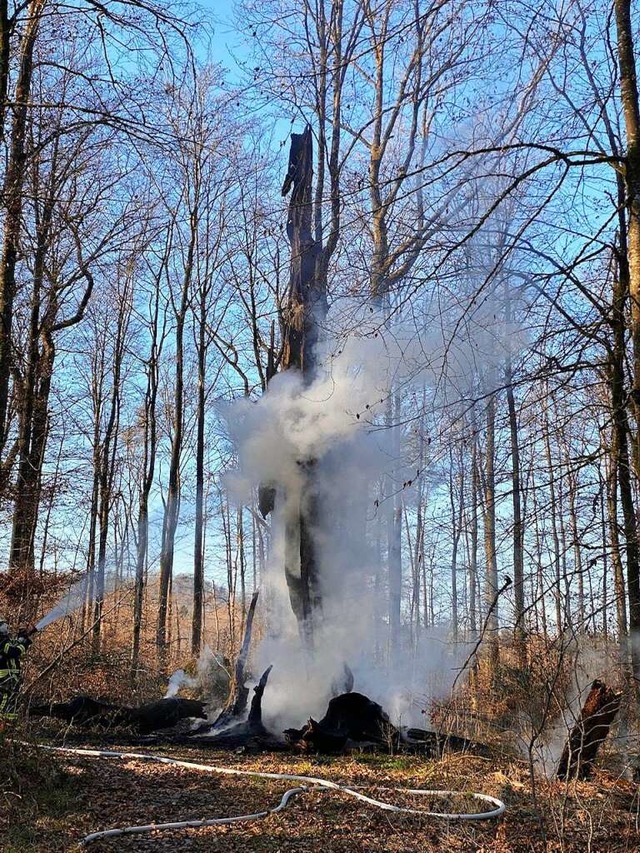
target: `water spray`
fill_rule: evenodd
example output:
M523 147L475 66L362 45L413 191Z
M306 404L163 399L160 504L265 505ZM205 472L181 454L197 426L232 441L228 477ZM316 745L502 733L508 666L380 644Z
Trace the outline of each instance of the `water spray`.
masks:
M74 584L70 588L67 592L34 626L34 631L40 631L53 622L78 610L83 604L85 600L87 592L89 580L89 575L87 574Z

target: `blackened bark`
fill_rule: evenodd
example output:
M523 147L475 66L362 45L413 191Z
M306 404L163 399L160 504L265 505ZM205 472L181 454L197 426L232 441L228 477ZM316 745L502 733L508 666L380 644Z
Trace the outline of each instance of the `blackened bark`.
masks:
M281 313L281 320L284 349L282 361L283 369L298 368L307 381L313 379L316 368L316 349L320 326L326 314L326 281L316 276L316 266L321 248L314 238L312 232L312 202L311 198L313 165L311 129L308 125L302 134L292 134L288 171L282 189L283 196L292 191L288 211L287 232L291 247L290 279L288 300Z
M224 708L214 722L212 728L220 728L234 720L238 720L243 714L246 708L249 692L245 684L245 669L250 647L254 614L256 608L259 592L257 591L253 594L247 615L242 644L236 660L230 694ZM265 685L271 668L263 676Z
M287 303L282 307L280 316L283 341L282 370L298 369L307 383L314 379L317 369L317 347L321 326L326 314L326 274L321 274L321 246L314 238L312 230L313 211L312 198L313 161L311 129L308 125L302 134L292 134L288 171L282 189L283 196L291 192L288 215L287 232L291 246L290 283ZM301 483L298 506L289 510L285 532L286 543L285 572L292 607L305 642L312 643L313 617L321 608L318 559L315 529L321 514L320 497L316 484L316 459L299 460ZM264 501L261 506L268 507L270 501Z

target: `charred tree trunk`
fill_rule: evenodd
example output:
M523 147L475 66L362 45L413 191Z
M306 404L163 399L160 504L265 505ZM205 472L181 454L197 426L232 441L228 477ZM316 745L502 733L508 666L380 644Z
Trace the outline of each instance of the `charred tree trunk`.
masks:
M283 341L282 369L298 369L306 382L313 381L317 368L316 347L322 322L326 314L326 272L322 263L321 245L314 239L312 228L312 186L313 164L311 129L308 125L303 134L292 134L288 171L282 189L283 196L291 191L287 227L291 248L290 282L288 299L281 311L281 321ZM320 497L316 486L315 459L301 459L300 463L300 494L287 496L288 502L285 535L285 572L292 608L296 616L303 640L311 646L313 634L313 617L321 609L321 596L318 572L317 542L314 529L320 516Z
M262 698L272 667L270 665L263 673L258 683L254 688L254 692L247 720L226 728L218 734L212 733L219 724L215 723L213 727L207 726L197 730L192 734L173 739L173 742L196 744L213 748L261 750L280 750L286 748L283 738L276 736L268 731L262 723Z
M284 347L282 362L283 369L298 368L307 380L313 378L316 370L316 345L318 341L320 325L326 314L326 282L316 272L321 248L312 235L312 202L311 198L313 167L311 129L308 125L302 134L292 134L288 171L282 189L283 196L291 192L288 214L287 232L291 247L290 281L288 300L281 313L281 319Z
M620 696L600 681L594 680L578 720L573 728L565 745L557 772L557 777L564 780L575 779L585 780L590 777L599 747L607 737L610 727L620 708Z
M255 591L253 595L247 615L244 634L242 644L236 661L233 680L229 697L224 708L213 724L213 728L221 727L236 719L240 718L246 709L249 691L245 684L245 669L251 642L253 620L259 592Z

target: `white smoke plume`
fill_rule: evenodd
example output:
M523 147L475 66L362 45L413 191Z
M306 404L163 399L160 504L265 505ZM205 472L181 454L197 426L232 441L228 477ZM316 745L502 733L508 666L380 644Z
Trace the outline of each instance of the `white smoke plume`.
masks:
M196 673L193 677L187 674L184 669L177 669L170 677L166 692L163 698L171 698L177 695L181 688L197 689L213 709L217 707L224 701L228 693L231 677L228 668L228 664L220 654L211 650L209 646L205 645L196 664Z
M199 684L199 680L188 676L183 669L177 669L170 677L166 693L163 698L166 699L176 697L181 687L197 687Z
M307 386L295 371L278 374L258 402L243 400L230 405L224 413L239 459L238 470L229 475L228 486L238 501L250 501L251 489L260 483L277 485L279 502L274 513L270 563L261 600L268 632L253 662L257 671L274 664L263 706L265 717L286 725L323 712L332 687L348 665L355 676L354 689L381 703L396 721L409 724L423 722L420 710L431 695L444 693L455 678L456 661L445 632L416 638L401 659L388 666L387 594L380 586L376 548L387 508L379 502L381 480L389 475L400 488L416 475L398 453L398 444L385 424L390 393L421 386L431 368L442 363L441 346L428 347L415 330L385 330L381 316L361 309L359 315L343 310L332 346L326 348L318 377ZM304 474L303 463L314 460L314 487L320 494L325 517L316 529L323 589L323 612L311 656L303 650L284 577L284 519L298 509Z

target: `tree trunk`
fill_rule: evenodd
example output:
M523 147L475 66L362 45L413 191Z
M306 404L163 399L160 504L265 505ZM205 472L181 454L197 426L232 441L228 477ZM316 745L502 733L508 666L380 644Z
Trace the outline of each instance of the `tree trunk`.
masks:
M142 478L140 490L137 526L138 534L136 553L136 567L134 599L133 631L131 669L134 680L138 671L147 563L149 530L149 499L154 479L157 443L156 404L158 388L158 361L161 347L158 341L158 333L159 305L156 297L151 335L151 352L148 364L147 386L145 394L144 409L143 455Z
M449 476L449 499L451 514L451 528L452 542L451 565L452 633L454 643L458 641L459 637L458 592L457 576L458 570L458 556L462 527L462 523L464 508L464 472L461 458L458 469L459 473L457 478L454 474L454 453L452 447L449 456L450 469ZM459 486L456 491L455 482L459 478Z
M620 543L618 510L620 505L622 512L627 579L636 573L640 557L638 545L638 532L633 493L631 455L629 445L630 429L627 405L628 396L626 391L625 370L627 357L625 327L625 310L629 292L629 279L627 259L625 221L621 211L619 245L614 258L614 280L611 317L610 321L613 337L606 373L611 402L612 418L607 495L609 514L609 534L611 542L617 617L622 670L625 681L629 680L628 664L630 651L633 675L637 680L638 650L634 650L634 643L629 641L629 627L633 632L633 625L627 620L626 605L629 586L625 590L622 551ZM622 199L623 193L620 178L618 184L618 198Z
M288 213L287 232L291 246L290 285L288 302L281 311L283 345L282 370L298 369L306 382L312 381L317 370L316 353L320 326L326 313L326 279L318 273L318 261L321 248L312 235L312 148L311 129L308 125L303 134L292 134L288 172L282 188L283 196L292 190ZM300 471L300 492L297 496L287 495L287 518L285 522L285 574L291 602L304 642L312 645L314 629L314 617L321 607L321 596L315 527L321 518L320 498L315 483L315 459L297 459Z
M2 455L7 436L7 417L12 356L11 352L14 303L16 288L15 270L19 250L27 156L25 141L28 117L33 65L33 54L40 23L47 0L32 0L28 5L24 30L21 37L19 67L16 85L10 148L4 187L4 204L6 209L2 253L0 264L0 455ZM5 44L2 49L5 55L9 47Z
M517 657L521 667L526 666L525 611L524 586L524 526L522 514L520 449L519 444L517 412L516 412L511 359L508 357L506 367L506 391L509 421L512 472L513 550L513 570L515 609L515 641Z
M495 391L491 391L488 397L486 408L486 437L484 479L484 536L486 569L484 598L487 609L486 625L489 671L491 679L495 678L499 663L499 617L496 597L498 590L497 552L496 547L495 439L496 401Z
M579 717L569 736L564 748L557 771L557 777L563 780L576 779L585 780L590 778L599 747L607 737L610 727L620 708L620 696L597 679L592 685Z
M566 627L563 615L561 583L562 578L561 565L561 551L558 516L560 511L556 485L555 462L552 457L551 442L551 431L548 407L551 401L547 400L544 411L544 442L549 482L550 502L550 516L553 546L554 590L555 615L556 619L556 630L559 637Z
M620 96L625 125L627 146L624 171L625 207L627 215L626 254L628 269L631 318L631 334L633 346L633 385L632 394L636 415L636 424L640 421L640 161L640 105L633 38L632 0L615 0L615 7L620 87ZM633 542L627 541L627 590L629 606L629 625L632 635L640 636L640 563L638 557L637 530ZM640 642L631 643L633 672L636 684L640 686ZM640 479L640 442L636 436L634 458L636 479ZM635 559L629 559L629 547L635 551ZM621 493L622 505L625 512L625 495Z
M469 627L472 641L476 640L478 627L477 606L478 574L478 542L479 536L478 513L478 506L480 498L480 484L478 450L478 438L474 419L472 434L472 456L471 460L472 470L472 478L470 508L471 516L470 520L469 545L469 574L468 578L469 590Z
M198 328L197 356L198 370L196 429L196 481L194 550L193 609L191 639L191 650L194 655L200 655L202 644L204 592L204 488L205 474L204 470L205 448L205 406L206 394L205 383L206 361L206 306L203 298L201 298Z
M160 559L160 585L158 614L156 630L156 646L160 665L164 668L167 662L168 643L167 634L169 598L173 569L175 541L180 508L180 467L182 455L184 424L184 330L195 257L198 224L199 220L197 196L190 211L189 224L189 241L178 304L175 308L175 336L176 342L172 429L168 489L163 521L162 540Z
M107 543L109 531L109 520L113 498L113 487L115 475L117 446L119 437L119 425L122 387L121 383L130 305L129 281L125 279L122 297L118 294L118 314L113 356L112 375L112 385L108 418L98 457L99 469L98 483L99 489L98 522L98 556L95 579L95 600L92 645L95 654L99 651L106 578Z

